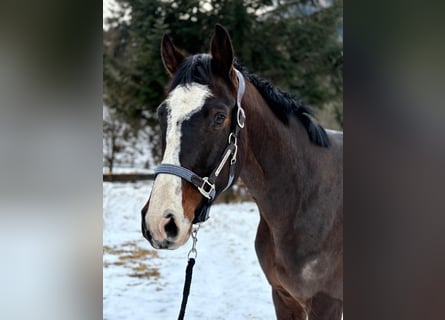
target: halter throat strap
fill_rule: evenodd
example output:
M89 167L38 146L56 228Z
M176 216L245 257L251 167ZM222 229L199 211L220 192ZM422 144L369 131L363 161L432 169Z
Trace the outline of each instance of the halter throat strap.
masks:
M238 147L237 143L239 132L244 127L245 121L245 114L244 110L241 106L241 101L245 91L245 81L241 72L235 69L238 80L238 84L236 108L236 116L234 128L229 135L228 140L228 144L223 153L221 159L216 167L208 177L202 177L190 170L181 166L170 164L161 164L155 168L155 177L159 174L169 174L177 176L187 181L197 188L204 198L204 202L198 214L196 214L193 223L198 223L206 221L209 216L209 209L216 196L216 180L228 161L229 163L229 176L226 186L221 192L226 191L233 184L235 175L235 166L237 155Z

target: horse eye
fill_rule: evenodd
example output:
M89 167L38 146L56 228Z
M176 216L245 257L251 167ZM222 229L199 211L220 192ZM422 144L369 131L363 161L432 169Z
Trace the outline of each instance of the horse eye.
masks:
M214 120L215 124L220 125L222 125L224 122L226 118L225 114L219 113L215 115L215 119Z

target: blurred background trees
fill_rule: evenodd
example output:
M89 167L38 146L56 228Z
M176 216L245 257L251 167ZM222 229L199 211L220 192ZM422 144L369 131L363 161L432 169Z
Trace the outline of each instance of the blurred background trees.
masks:
M342 0L177 0L116 0L120 8L107 20L103 38L104 88L104 104L118 117L137 133L142 127L150 126L155 136L157 131L156 108L165 96L164 88L169 79L160 59L160 43L163 35L168 34L183 52L189 54L208 52L209 41L216 23L224 25L231 35L237 59L252 72L270 80L279 87L301 97L318 112L320 122L328 128L341 129L343 121L342 102L342 69L343 65L342 40ZM160 149L153 143L154 159Z

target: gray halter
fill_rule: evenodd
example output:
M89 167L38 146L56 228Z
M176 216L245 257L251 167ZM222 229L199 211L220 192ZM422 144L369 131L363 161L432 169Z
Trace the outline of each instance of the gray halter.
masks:
M223 192L231 186L234 180L235 175L234 164L236 163L237 149L238 149L237 142L239 131L244 128L245 120L245 113L241 105L241 101L245 91L245 81L243 75L239 71L235 69L239 84L237 93L236 114L236 123L228 138L228 144L219 163L209 176L205 177L201 177L192 171L184 167L171 164L160 164L155 170L155 177L159 174L169 174L177 176L187 181L196 187L205 198L205 202L201 208L199 214L195 215L194 223L202 222L207 220L209 216L209 209L216 196L216 180L230 157L229 168L229 177L226 187L221 191Z

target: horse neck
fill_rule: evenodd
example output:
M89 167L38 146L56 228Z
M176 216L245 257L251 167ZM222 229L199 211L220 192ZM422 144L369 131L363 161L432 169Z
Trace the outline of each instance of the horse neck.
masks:
M243 142L244 156L244 164L240 175L258 205L263 216L264 211L270 212L274 208L281 208L284 201L297 201L303 191L303 184L307 179L306 175L310 171L314 150L310 143L304 127L295 117L291 117L289 125L285 125L278 119L257 90L251 83L247 81L245 96L243 100L243 104L246 114L246 125Z

